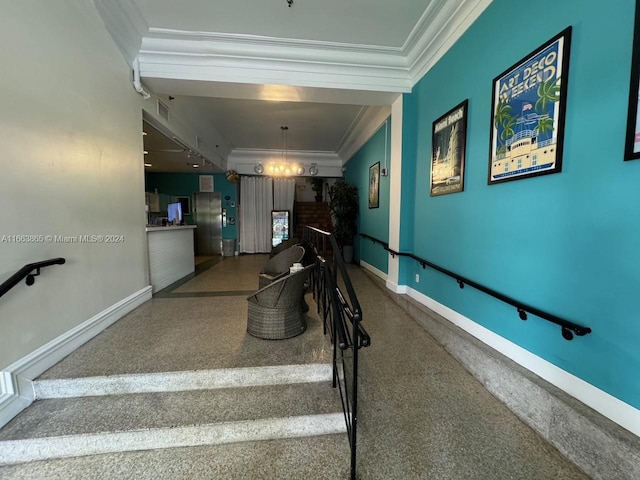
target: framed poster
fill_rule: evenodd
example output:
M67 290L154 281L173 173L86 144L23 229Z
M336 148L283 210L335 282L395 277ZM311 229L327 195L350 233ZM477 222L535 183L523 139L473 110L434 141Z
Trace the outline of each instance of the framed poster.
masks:
M176 198L178 199L177 200L181 205L183 215L190 215L191 213L190 204L191 206L191 197L189 196L180 196Z
M377 162L369 168L369 198L368 205L369 209L375 208L379 208L379 195L380 173L380 162Z
M199 175L199 191L202 192L214 192L214 176L212 175Z
M432 135L432 149L430 183L430 195L435 196L464 191L464 171L466 144L467 116L468 100L466 100L433 122Z
M640 158L640 64L640 10L636 1L635 23L632 58L629 102L624 160L632 160Z
M491 133L488 184L560 172L562 167L563 140L568 78L569 57L571 38L571 26L563 31L494 79L492 98Z

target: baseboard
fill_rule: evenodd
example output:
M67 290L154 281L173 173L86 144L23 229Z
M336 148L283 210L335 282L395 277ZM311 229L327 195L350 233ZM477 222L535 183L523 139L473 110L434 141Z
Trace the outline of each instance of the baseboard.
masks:
M383 280L386 281L388 277L386 273L380 270L364 261L360 260L360 266L365 269L369 271Z
M7 367L0 374L0 428L10 421L17 414L32 403L35 398L32 382L35 378L60 361L66 356L124 316L136 308L152 298L152 286L147 286L106 309L79 325L73 328Z
M401 294L403 295L408 293L408 287L405 285L399 285L388 279L387 279L385 283L386 287L393 292L397 294Z
M474 322L461 314L413 289L407 287L408 295L393 295L395 301L430 334L493 394L517 415L593 478L640 478L640 411Z

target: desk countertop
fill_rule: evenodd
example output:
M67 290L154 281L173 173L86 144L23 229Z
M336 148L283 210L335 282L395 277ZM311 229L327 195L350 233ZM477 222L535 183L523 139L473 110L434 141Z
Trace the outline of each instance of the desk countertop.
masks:
M196 229L198 225L185 225L181 226L147 226L146 228L146 232L170 231L185 229Z

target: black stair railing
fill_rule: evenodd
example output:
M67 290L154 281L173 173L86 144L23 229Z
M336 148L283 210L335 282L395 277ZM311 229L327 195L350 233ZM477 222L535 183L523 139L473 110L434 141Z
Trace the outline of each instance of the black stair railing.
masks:
M371 344L371 338L362 325L362 311L334 236L317 228L306 226L303 239L315 249L317 267L311 277L311 284L319 313L323 320L324 334L329 333L333 346L333 387L339 389L347 431L351 457L350 462L351 479L356 479L357 459L358 382L358 350Z
M41 268L47 267L53 265L62 265L67 261L63 258L55 258L47 260L28 264L25 265L13 275L0 285L0 298L25 278L26 285L30 286L35 283L35 277L39 276Z
M583 336L592 332L591 328L585 327L514 299L494 290L435 264L408 252L398 252L390 248L389 244L367 234L359 233L362 237L370 240L380 245L393 256L406 256L420 263L423 268L429 267L455 279L461 289L466 285L470 286L499 300L515 307L520 319L523 320L528 320L528 314L532 314L542 319L561 326L561 333L564 339L568 340L572 340L574 335Z

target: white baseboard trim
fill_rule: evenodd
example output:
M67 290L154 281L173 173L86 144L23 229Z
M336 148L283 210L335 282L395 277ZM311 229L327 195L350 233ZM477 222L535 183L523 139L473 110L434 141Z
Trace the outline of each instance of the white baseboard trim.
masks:
M508 358L560 389L632 433L640 437L640 410L639 410L530 352L446 306L411 288L408 288L408 295L415 300L435 312Z
M385 284L388 289L397 294L407 294L408 292L408 287L405 285L399 285L394 282L388 278L387 279L385 283Z
M35 378L60 361L66 356L124 316L136 308L152 298L152 286L147 286L106 309L5 368L0 374L0 428L10 421L17 414L32 403L35 398L32 382Z
M380 270L364 261L360 260L360 263L361 267L369 271L383 280L386 281L388 277L386 273Z

